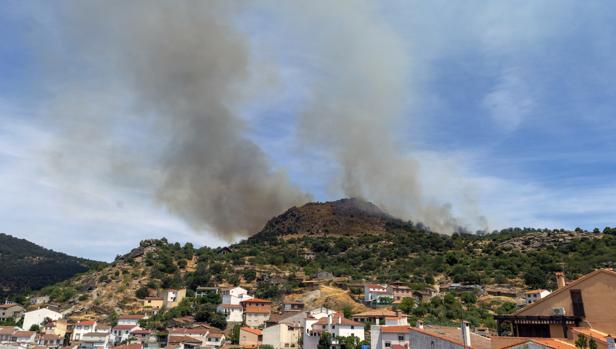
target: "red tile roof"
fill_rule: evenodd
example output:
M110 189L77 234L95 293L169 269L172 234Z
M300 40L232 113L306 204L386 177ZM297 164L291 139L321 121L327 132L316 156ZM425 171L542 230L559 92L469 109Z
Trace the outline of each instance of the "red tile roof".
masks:
M245 300L239 302L242 303L264 303L271 304L272 302L272 301L264 299L256 298L252 298Z
M256 313L267 314L271 313L271 308L268 306L260 306L246 305L244 311L246 313Z
M258 335L262 335L262 331L258 329L254 329L249 327L242 327L241 330L242 331L248 332L260 336Z
M18 337L29 337L33 336L36 332L32 331L17 331L13 333L13 336Z
M169 334L172 335L182 334L183 335L200 335L205 336L208 332L208 330L203 328L170 328L169 330Z
M386 287L382 285L378 284L367 284L366 286L369 288L375 288L386 289Z
M168 343L170 344L189 343L201 344L202 342L201 340L188 336L169 336L168 339Z
M132 344L128 344L112 347L114 349L142 349L142 344L138 343L134 343Z
M410 326L406 325L407 326L382 326L381 328L381 332L386 333L406 333L410 332Z
M96 321L89 320L87 321L81 321L76 324L76 326L92 326L96 324Z

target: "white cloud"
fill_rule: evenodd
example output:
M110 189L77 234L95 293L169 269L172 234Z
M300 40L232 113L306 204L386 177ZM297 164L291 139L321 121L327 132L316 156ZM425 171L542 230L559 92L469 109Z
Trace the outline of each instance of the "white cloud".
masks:
M489 111L489 115L500 127L506 131L513 131L518 128L527 116L532 112L535 102L531 94L531 88L522 77L519 69L515 68L509 68L504 71L499 78L497 83L487 94L484 98L483 103L484 107Z
M124 253L135 247L141 239L166 237L171 241L190 241L200 245L218 246L226 243L206 232L196 233L177 218L169 214L162 208L153 205L149 197L137 189L114 186L95 176L72 181L72 175L58 176L50 169L48 156L55 137L37 125L35 117L17 118L22 112L7 107L5 103L0 109L0 117L3 121L0 127L0 181L3 185L0 194L0 215L2 223L0 229L5 233L30 240L43 246L74 255L111 261L118 254Z

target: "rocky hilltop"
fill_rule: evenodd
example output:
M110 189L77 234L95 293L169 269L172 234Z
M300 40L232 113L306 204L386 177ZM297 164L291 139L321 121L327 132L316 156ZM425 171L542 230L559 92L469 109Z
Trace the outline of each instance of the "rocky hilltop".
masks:
M304 235L311 236L356 236L360 234L383 234L386 230L386 225L393 223L399 224L401 221L389 215L372 203L356 198L350 198L329 202L318 202L308 203L300 207L292 207L282 214L271 219L256 236L258 237L291 235L292 236Z

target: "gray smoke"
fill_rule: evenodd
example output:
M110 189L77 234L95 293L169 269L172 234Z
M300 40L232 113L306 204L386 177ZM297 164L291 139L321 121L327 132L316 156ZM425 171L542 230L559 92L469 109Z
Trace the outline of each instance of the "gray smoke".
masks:
M449 234L461 225L452 215L450 205L432 202L425 197L419 175L419 163L415 158L400 149L394 130L401 125L410 89L409 82L412 60L399 36L378 14L378 2L362 1L310 1L292 4L282 10L283 15L294 20L289 26L300 26L299 32L314 32L313 36L303 44L306 50L318 52L320 68L326 72L313 88L311 98L301 115L300 138L310 146L324 146L337 160L342 170L340 186L347 196L363 198L373 202L395 216L422 221L436 231Z
M56 163L81 171L88 167L106 168L115 181L150 188L155 198L197 230L211 228L227 239L259 230L268 219L289 207L309 201L311 197L293 185L283 171L274 169L260 147L245 136L245 124L235 111L247 93L244 86L251 78L251 57L248 35L240 31L234 19L247 4L239 2L100 1L71 3L57 13L60 42L71 42L70 47L60 47L54 56L66 67L73 59L62 53L67 50L77 57L78 76L57 89L58 101L53 111L65 136ZM398 36L378 15L373 3L365 1L299 1L282 3L262 2L285 25L279 29L317 57L320 77L310 88L311 95L299 116L298 143L326 149L341 167L341 175L337 182L346 195L372 201L393 215L422 221L436 231L451 232L458 224L447 206L428 201L421 187L417 160L398 149L393 131L399 125L406 106L407 82L410 61ZM132 134L130 142L119 147L115 141L124 133ZM314 34L308 37L293 37L293 31ZM62 77L72 76L70 71L64 71Z
M252 233L259 230L268 219L291 206L309 201L310 197L291 184L284 172L273 169L263 151L244 136L244 121L232 110L242 98L242 85L249 77L250 54L247 40L232 25L229 8L222 2L179 2L101 1L96 3L73 2L59 13L62 19L62 36L76 45L75 49L95 81L106 85L89 86L73 85L61 90L61 106L55 116L61 115L67 140L62 146L63 160L78 158L78 166L88 166L93 161L87 157L100 154L112 162L114 179L123 180L123 176L139 173L143 184L154 185L154 195L173 213L181 217L197 230L211 228L227 239L232 239L234 235ZM114 136L114 126L128 123L135 125L134 130L123 130L131 135L131 142L123 149L106 149ZM136 119L114 109L113 99L121 99L123 94L129 94L131 113L140 116ZM81 90L90 88L110 98L83 99ZM81 107L87 108L88 102L99 102L94 111L85 114ZM134 167L150 166L146 174ZM150 143L152 138L157 140L151 144L138 144L143 139ZM130 153L136 147L142 148L143 152Z

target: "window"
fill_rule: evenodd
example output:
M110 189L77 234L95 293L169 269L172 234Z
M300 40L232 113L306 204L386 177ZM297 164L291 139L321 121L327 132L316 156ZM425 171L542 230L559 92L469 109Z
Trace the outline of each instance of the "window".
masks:
M584 317L585 313L581 290L579 289L571 289L570 291L570 295L572 303L574 316L579 317Z
M385 343L385 347L390 347L391 345L392 344L388 341L386 342Z
M399 334L398 339L399 341L403 341L404 340L404 336L400 336Z

